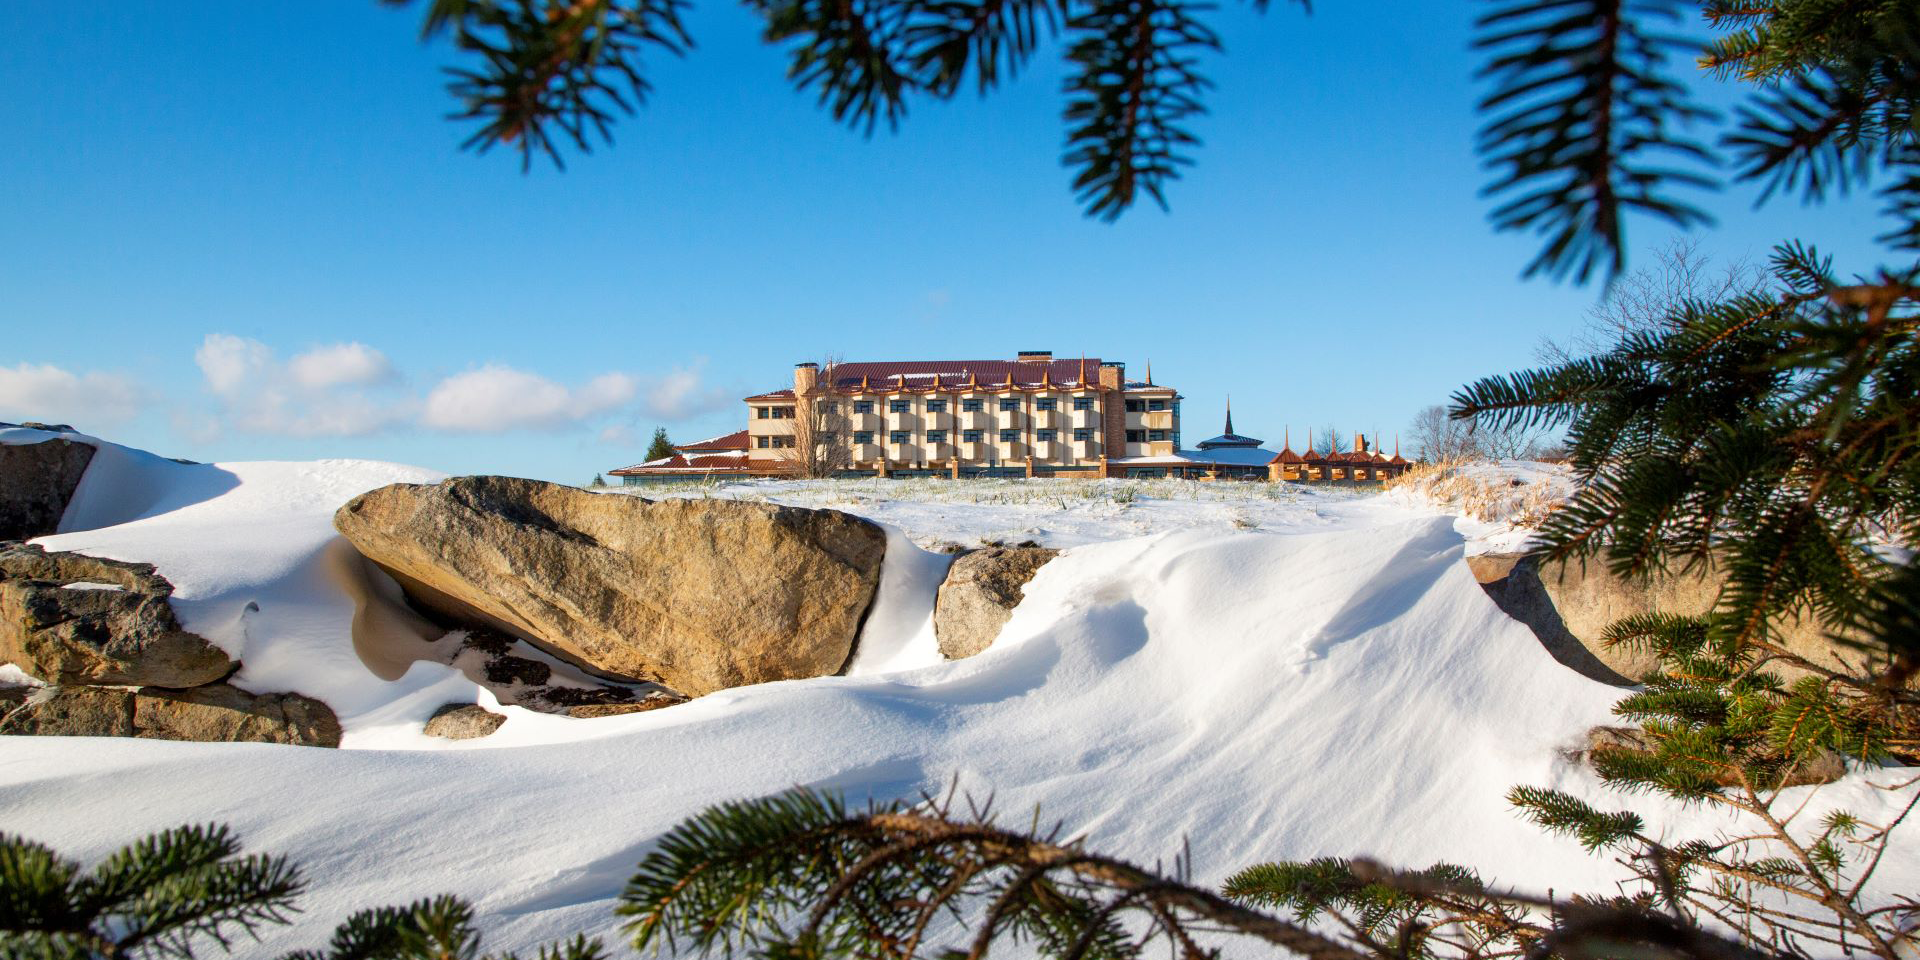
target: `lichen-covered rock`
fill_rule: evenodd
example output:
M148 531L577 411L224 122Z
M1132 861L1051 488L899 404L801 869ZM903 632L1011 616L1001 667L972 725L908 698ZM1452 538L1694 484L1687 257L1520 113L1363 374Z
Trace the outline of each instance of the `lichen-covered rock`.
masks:
M563 485L503 477L464 477L432 485L395 484L356 497L336 512L335 525L361 553L398 580L412 602L452 624L493 627L530 640L554 654L612 678L655 682L693 696L744 684L832 674L845 665L878 584L886 537L877 525L845 513L723 500L648 500L591 493Z
M490 711L476 704L446 704L437 710L428 720L423 731L426 735L455 740L480 738L489 735L499 728L507 719L504 715Z
M68 552L46 552L37 545L11 544L0 548L0 658L49 683L67 685L148 685L175 688L193 687L222 679L237 666L224 652L199 635L182 630L168 600L174 588L148 564L123 562Z
M0 541L23 540L55 533L65 511L95 452L93 445L62 438L52 438L37 443L21 444L0 444Z
M1530 627L1557 659L1589 676L1622 685L1637 681L1658 667L1657 657L1642 649L1608 648L1600 641L1608 624L1625 617L1654 611L1693 616L1712 610L1726 578L1714 565L1686 575L1657 575L1640 581L1616 576L1598 559L1542 563L1538 558L1517 554L1486 554L1466 558L1475 578L1503 611ZM1788 618L1779 625L1778 640L1789 650L1817 664L1841 670L1845 660L1858 659L1861 652L1832 642L1823 626L1811 618ZM1779 662L1764 667L1791 682L1808 672Z
M54 736L108 736L203 742L258 742L330 747L338 747L342 733L336 715L322 702L292 693L251 694L222 682L186 690L75 686L50 686L37 690L0 722L0 734Z
M1035 546L989 547L966 554L953 563L937 594L933 620L936 638L942 654L950 660L973 656L990 647L1024 595L1024 586L1059 551Z

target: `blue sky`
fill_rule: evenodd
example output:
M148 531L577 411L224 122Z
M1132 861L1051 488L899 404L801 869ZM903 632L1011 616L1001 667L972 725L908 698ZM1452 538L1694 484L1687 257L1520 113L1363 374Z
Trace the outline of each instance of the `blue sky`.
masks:
M759 42L755 18L738 4L696 2L691 55L652 62L653 101L616 127L616 144L523 174L515 154L465 154L441 73L449 51L417 40L419 11L360 0L133 0L112 4L4 4L0 17L11 51L0 63L0 353L0 420L53 419L164 454L208 460L362 457L575 482L637 459L654 425L683 441L739 428L746 394L785 385L797 360L1008 357L1021 348L1121 359L1184 392L1187 437L1211 435L1230 392L1239 432L1278 440L1285 425L1392 433L1466 380L1529 365L1538 340L1572 331L1601 290L1518 279L1534 240L1490 230L1472 146L1475 56L1466 47L1475 4L1317 4L1311 16L1282 5L1263 16L1231 3L1216 14L1227 51L1207 64L1215 83L1195 167L1170 191L1171 212L1143 206L1113 225L1081 216L1060 165L1060 72L1051 54L996 97L916 104L899 132L866 138L842 128L785 82L783 53ZM1875 264L1871 202L1749 209L1752 192L1738 188L1706 203L1720 223L1699 237L1712 256L1763 256L1774 241L1796 235L1837 254L1844 271ZM1640 256L1671 235L1644 221L1630 235Z

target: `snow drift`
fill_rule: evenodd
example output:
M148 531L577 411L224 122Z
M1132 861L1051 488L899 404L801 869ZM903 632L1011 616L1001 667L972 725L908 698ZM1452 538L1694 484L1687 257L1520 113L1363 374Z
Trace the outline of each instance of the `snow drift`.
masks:
M316 943L350 910L449 891L475 901L491 948L516 948L578 930L620 939L609 907L633 867L661 833L705 805L805 784L886 799L960 783L1023 818L1032 808L1090 834L1097 849L1149 862L1191 842L1198 879L1210 883L1255 860L1365 854L1412 866L1451 859L1523 888L1604 889L1614 868L1521 822L1503 800L1514 783L1553 785L1623 806L1562 754L1607 717L1617 691L1559 667L1525 628L1501 615L1469 576L1453 518L1387 499L1313 495L1262 506L1257 531L1203 511L1142 538L1127 518L1111 523L1118 538L1074 546L1040 571L993 649L968 661L936 662L926 618L944 561L894 537L879 601L851 675L736 688L665 710L585 721L505 709L511 719L492 737L452 744L419 736L419 722L441 702L492 700L449 668L418 662L396 681L382 680L357 660L347 634L355 604L324 574L334 507L382 482L434 480L427 470L362 462L182 466L106 445L100 482L89 476L64 532L45 545L155 563L176 585L182 619L246 661L238 682L252 689L294 689L332 703L349 730L345 750L93 739L0 738L0 805L8 829L93 858L145 831L190 821L226 820L257 850L289 853L314 879L300 927L245 955ZM1857 777L1818 794L1872 818L1883 798ZM1636 802L1670 830L1691 836L1716 826L1703 813ZM1920 864L1884 864L1885 889L1912 889ZM890 506L878 499L854 510L886 522Z

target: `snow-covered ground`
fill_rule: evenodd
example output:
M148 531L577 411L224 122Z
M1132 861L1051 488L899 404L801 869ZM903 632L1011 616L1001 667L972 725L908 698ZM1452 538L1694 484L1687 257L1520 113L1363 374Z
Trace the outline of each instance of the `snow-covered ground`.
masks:
M455 743L420 736L420 723L440 703L494 701L451 668L423 661L384 681L354 653L331 513L354 493L386 483L433 481L430 470L361 461L184 465L105 444L59 534L44 545L154 563L174 583L181 620L244 660L235 682L252 690L298 690L330 702L348 730L344 749L67 738L0 738L0 825L93 858L143 832L184 822L228 821L254 849L291 854L313 877L300 927L239 951L250 956L316 943L352 909L450 891L475 901L491 948L517 948L579 929L620 939L609 908L635 864L664 830L711 803L809 784L861 797L910 797L950 782L1087 832L1095 848L1152 863L1191 843L1197 879L1211 883L1256 860L1363 854L1410 866L1451 859L1518 887L1604 890L1616 868L1520 821L1502 797L1517 782L1559 786L1609 806L1627 806L1566 757L1620 693L1562 668L1484 596L1460 561L1472 536L1511 534L1407 494L1368 495L1252 484L1157 481L864 481L641 490L648 495L757 497L859 513L893 528L881 591L848 675L735 689L651 712L584 721L501 708L510 718L493 737ZM948 557L933 547L1028 540L1069 549L1039 572L994 648L971 660L942 662L932 650L926 617ZM1876 820L1889 800L1858 775L1814 798ZM1633 801L1669 834L1694 837L1717 827L1704 813ZM1920 887L1920 863L1885 863L1877 881L1887 891ZM37 442L32 431L0 431L0 442Z

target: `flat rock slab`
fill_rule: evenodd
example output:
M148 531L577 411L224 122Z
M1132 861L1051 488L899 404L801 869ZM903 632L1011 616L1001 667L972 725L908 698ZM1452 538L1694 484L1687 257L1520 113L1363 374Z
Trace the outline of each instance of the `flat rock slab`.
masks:
M1024 596L1024 587L1042 566L1058 554L1058 550L1029 546L1012 547L990 547L964 554L952 564L937 594L933 620L936 638L941 652L948 659L968 658L989 648Z
M91 444L58 438L28 444L0 444L0 541L23 540L56 533L67 506L95 452Z
M106 736L202 742L257 742L329 747L338 747L342 732L335 714L322 702L291 693L252 694L223 683L186 690L140 689L78 686L41 688L0 720L0 734L52 736Z
M511 477L462 477L431 485L395 484L356 497L337 512L334 525L362 554L398 580L412 602L451 624L487 626L530 640L558 656L614 679L656 682L691 697L746 684L833 674L846 663L878 585L886 538L878 525L845 513L723 500L646 500Z
M221 680L239 666L225 652L198 635L182 630L168 601L174 587L148 564L123 562L68 552L47 552L36 545L14 544L0 547L0 662L10 662L47 683L186 688Z

